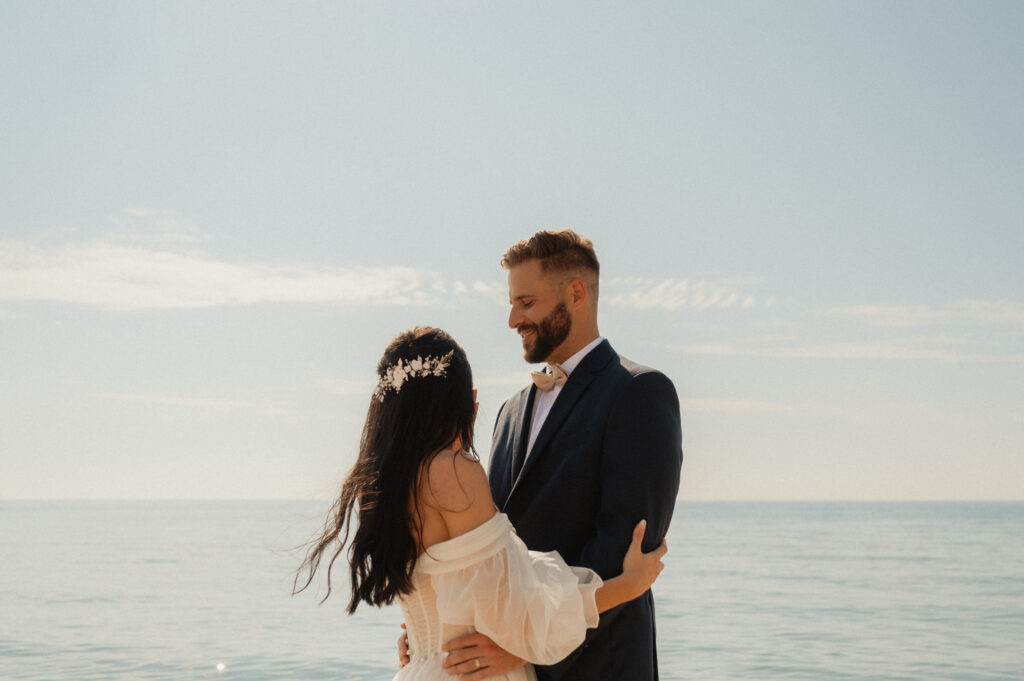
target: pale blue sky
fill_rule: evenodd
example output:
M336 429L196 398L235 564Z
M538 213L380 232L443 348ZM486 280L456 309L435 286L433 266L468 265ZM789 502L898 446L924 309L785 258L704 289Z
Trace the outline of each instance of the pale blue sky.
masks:
M502 251L539 228L574 227L594 239L602 265L601 330L619 351L673 377L683 401L685 459L682 496L697 499L1023 499L1024 491L1024 149L1024 5L1013 2L542 3L538 2L0 2L0 498L264 498L328 496L352 461L378 355L391 334L415 322L443 326L464 342L482 395L478 447L484 452L499 403L529 379L515 334L507 328Z

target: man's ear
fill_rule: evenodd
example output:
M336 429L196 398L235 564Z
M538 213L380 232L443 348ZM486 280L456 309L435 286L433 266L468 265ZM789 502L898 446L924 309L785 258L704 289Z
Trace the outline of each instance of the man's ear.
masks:
M569 282L568 289L571 305L574 309L578 309L586 303L589 297L589 292L586 284L582 279L577 277Z

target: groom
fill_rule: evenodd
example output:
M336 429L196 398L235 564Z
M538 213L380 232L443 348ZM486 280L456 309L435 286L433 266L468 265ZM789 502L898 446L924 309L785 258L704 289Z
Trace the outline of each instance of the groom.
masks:
M568 564L590 567L606 579L618 574L635 525L644 518L648 524L642 550L654 551L668 530L678 489L682 459L679 404L673 384L665 375L619 356L598 332L597 315L599 264L591 241L570 230L539 233L510 247L501 261L507 271L511 309L508 324L520 334L527 363L548 362L546 372L534 374L534 384L509 399L499 411L492 442L489 476L493 497L528 547L538 551L558 551ZM536 668L539 681L652 681L658 679L653 595L650 591L601 615L598 628L589 630L585 642L559 665ZM447 672L474 681L498 675L525 664L479 633L452 640L445 647Z

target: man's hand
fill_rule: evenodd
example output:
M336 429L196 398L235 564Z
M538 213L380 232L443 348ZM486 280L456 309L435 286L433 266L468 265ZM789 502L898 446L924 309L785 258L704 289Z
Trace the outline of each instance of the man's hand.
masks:
M520 668L527 662L511 654L497 646L490 638L482 634L470 634L452 640L444 644L442 650L448 653L442 665L449 675L459 676L463 681L479 681Z
M407 634L404 630L397 641L400 666L401 669L408 664L411 660L409 655L408 640ZM402 629L406 629L406 625L404 622L400 625Z

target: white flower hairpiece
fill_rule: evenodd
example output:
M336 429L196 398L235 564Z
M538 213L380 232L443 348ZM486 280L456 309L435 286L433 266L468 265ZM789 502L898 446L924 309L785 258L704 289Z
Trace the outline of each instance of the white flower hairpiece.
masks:
M383 403L385 394L391 391L398 393L405 382L413 378L431 376L442 377L446 375L446 370L450 365L454 350L440 357L430 356L424 358L420 356L410 360L400 359L395 363L388 366L380 380L374 394Z

